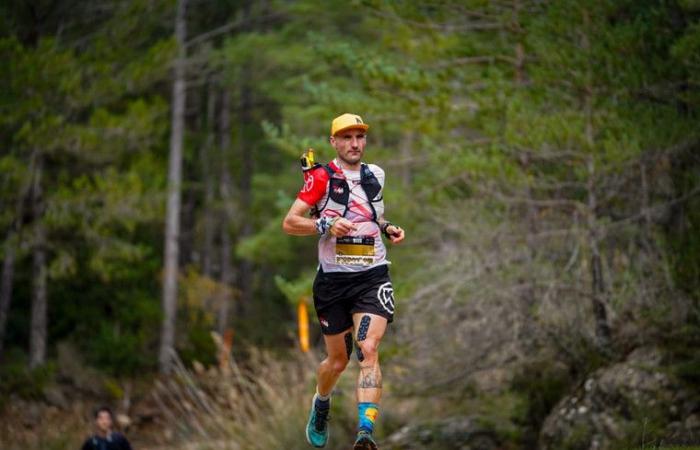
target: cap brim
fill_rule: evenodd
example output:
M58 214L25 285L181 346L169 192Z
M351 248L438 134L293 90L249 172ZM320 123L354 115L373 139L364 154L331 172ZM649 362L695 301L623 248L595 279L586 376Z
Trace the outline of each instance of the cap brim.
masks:
M334 136L344 131L346 131L352 129L360 129L364 131L366 131L369 127L369 125L365 124L352 124L354 125L347 126L338 130L335 131Z

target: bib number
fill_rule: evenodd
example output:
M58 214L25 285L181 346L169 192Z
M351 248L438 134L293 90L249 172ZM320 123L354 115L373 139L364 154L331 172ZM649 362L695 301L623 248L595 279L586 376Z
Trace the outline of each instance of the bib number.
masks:
M374 262L375 250L375 241L373 237L365 236L346 236L337 238L336 243L336 257L335 255L336 264L343 265L369 266Z

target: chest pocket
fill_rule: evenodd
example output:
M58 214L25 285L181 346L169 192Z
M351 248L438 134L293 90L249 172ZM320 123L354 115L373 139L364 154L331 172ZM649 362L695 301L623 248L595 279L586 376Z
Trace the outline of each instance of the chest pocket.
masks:
M350 190L347 182L344 178L340 178L335 175L330 178L329 185L329 196L332 201L341 205L348 205L350 193Z
M380 192L382 188L381 185L376 177L368 167L368 166L362 163L361 170L361 185L370 203L380 201L381 199L377 199L375 198Z

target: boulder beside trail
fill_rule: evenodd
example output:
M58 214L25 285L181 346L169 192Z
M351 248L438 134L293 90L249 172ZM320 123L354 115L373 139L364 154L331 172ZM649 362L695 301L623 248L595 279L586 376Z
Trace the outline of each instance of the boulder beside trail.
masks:
M478 425L478 421L470 417L452 417L443 420L425 423L407 425L392 434L382 442L382 448L389 450L420 450L428 448L435 450L495 450L500 447L495 433Z
M597 370L579 387L560 401L546 419L540 432L539 445L540 450L611 450L663 444L700 444L700 397L697 392L690 389L664 365L664 354L659 348L637 348L624 361Z

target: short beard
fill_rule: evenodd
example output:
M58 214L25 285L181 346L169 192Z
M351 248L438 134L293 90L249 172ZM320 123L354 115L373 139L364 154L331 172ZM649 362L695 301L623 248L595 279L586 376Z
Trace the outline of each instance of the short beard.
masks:
M362 155L359 156L357 160L358 161L351 161L338 154L337 156L341 162L346 164L349 165L354 165L360 162L362 158Z

